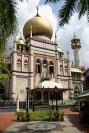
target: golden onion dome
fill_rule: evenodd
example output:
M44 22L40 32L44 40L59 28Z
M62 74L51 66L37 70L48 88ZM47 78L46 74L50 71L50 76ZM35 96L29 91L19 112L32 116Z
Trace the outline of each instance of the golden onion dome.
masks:
M37 13L37 15L32 18L33 19L28 20L24 26L23 30L23 34L26 39L27 36L28 38L30 34L30 30L32 26L32 33L33 37L35 35L44 35L50 38L52 37L53 32L51 24L46 20Z

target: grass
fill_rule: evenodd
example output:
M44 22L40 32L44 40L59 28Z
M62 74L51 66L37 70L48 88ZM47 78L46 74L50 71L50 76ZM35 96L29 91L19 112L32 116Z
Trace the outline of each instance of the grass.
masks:
M25 112L17 112L17 120L20 121L63 121L64 119L64 112L61 111L61 112L54 110L49 110L47 111L37 111L26 114Z

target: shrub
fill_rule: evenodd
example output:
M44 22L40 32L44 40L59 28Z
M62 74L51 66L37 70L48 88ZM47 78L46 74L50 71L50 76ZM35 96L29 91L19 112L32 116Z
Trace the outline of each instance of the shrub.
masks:
M74 106L73 110L74 108L74 111L78 111L79 113L80 109L79 105L75 105L77 106Z
M17 116L17 120L20 121L25 121L26 116L25 112L17 112L16 114Z
M36 112L32 112L30 115L30 120L35 121L43 121L48 119L47 112L48 111L34 111Z
M60 121L64 121L64 112L60 112Z
M64 112L60 112L55 110L49 110L47 111L37 111L25 114L27 113L23 112L17 112L17 120L20 121L63 121L64 119Z
M64 112L59 112L55 110L53 111L54 110L49 110L48 113L48 120L51 121L63 121L64 119Z
M47 111L48 119L50 121L55 120L54 112L52 110L48 110L50 111Z

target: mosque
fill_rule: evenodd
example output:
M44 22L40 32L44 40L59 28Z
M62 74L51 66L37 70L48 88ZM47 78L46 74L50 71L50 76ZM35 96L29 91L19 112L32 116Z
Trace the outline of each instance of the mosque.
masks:
M51 24L41 16L39 14L37 9L37 14L32 18L27 21L23 28L23 30L24 40L22 37L14 42L14 47L10 57L11 57L11 74L10 85L10 89L9 93L11 98L16 101L18 95L20 101L25 101L26 99L26 87L29 87L29 90L35 90L36 94L36 100L40 100L44 101L46 100L50 100L55 90L56 87L59 99L63 99L67 100L72 98L73 96L77 94L83 90L83 84L82 80L83 74L83 68L80 63L80 57L79 52L81 47L80 40L77 36L74 35L73 39L71 41L71 47L74 53L74 63L75 64L71 63L69 56L69 52L67 52L67 58L64 57L64 54L60 47L59 47L55 36L55 42L51 41L53 30Z

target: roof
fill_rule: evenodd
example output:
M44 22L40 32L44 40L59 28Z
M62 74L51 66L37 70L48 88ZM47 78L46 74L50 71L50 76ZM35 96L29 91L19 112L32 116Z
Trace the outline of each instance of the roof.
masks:
M53 81L50 81L46 80L42 82L36 87L43 88L53 88L57 87L59 89L63 89L63 85L62 87L61 83L57 83Z
M89 89L81 93L78 97L79 98L84 98L89 97Z
M78 68L71 68L71 72L84 73Z
M57 50L58 52L63 53L63 52L58 46Z

